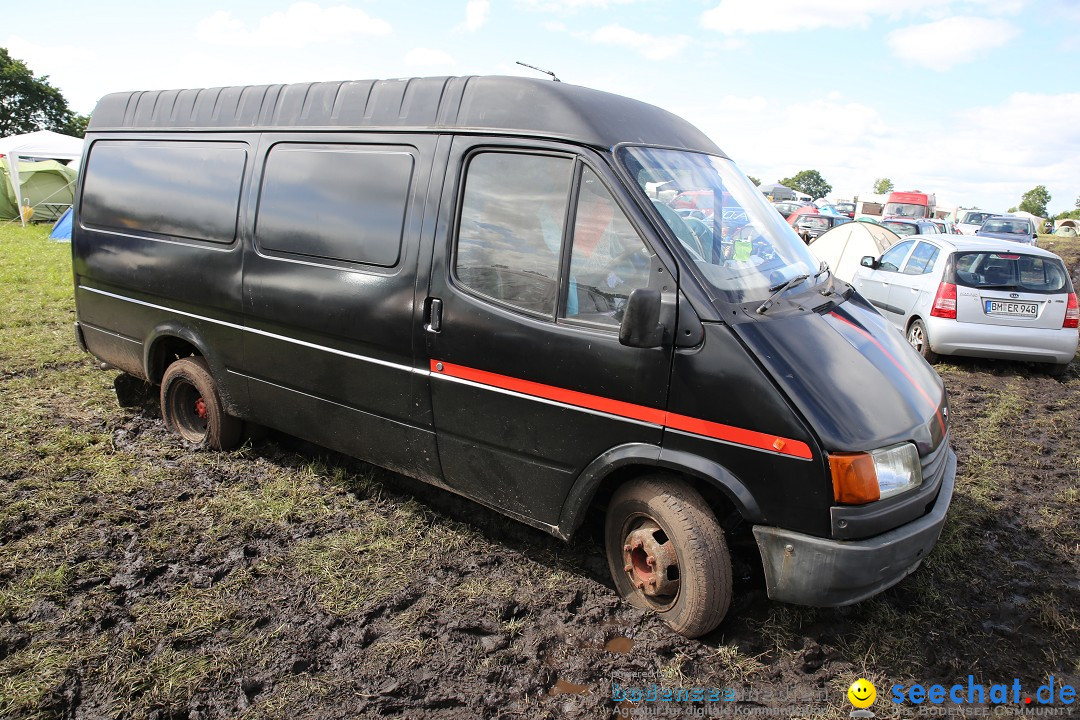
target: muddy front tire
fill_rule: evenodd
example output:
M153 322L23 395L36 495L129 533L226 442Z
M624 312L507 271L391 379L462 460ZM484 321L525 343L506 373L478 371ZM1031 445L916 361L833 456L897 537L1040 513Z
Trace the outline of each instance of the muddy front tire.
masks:
M699 493L683 481L658 476L638 479L624 485L615 492L608 506L605 527L605 543L610 569L617 591L634 606L655 611L673 630L687 637L698 637L714 629L723 619L731 603L733 569L723 532L712 511Z
M178 360L169 365L162 379L160 400L161 410L166 426L190 443L209 449L220 450L229 449L236 446L241 439L242 421L225 412L217 389L217 385L204 359L200 357L186 357Z

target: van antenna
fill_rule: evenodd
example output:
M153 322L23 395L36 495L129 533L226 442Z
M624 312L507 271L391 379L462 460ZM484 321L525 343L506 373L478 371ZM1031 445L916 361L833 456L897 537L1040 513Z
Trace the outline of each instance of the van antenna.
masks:
M551 71L540 68L520 61L516 61L516 64L532 69L550 76L554 82L561 82L559 78Z

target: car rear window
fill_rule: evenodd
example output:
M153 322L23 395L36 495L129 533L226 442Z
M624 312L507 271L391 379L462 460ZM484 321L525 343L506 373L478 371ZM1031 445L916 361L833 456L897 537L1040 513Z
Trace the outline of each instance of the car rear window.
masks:
M996 288L1015 289L1019 291L1050 294L1071 291L1067 273L1061 260L1055 257L1050 258L1019 253L993 252L967 252L955 254L954 265L957 284L977 288Z

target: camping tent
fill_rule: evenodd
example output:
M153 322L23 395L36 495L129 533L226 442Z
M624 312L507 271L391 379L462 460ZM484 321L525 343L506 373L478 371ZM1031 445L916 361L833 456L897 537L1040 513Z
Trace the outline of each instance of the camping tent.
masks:
M16 164L17 180L10 174L7 163L0 164L0 220L11 220L22 218L24 224L31 214L25 210L24 205L32 210L32 219L42 221L54 221L71 205L77 176L77 171L54 160L42 162L20 162Z
M54 224L50 235L50 239L61 241L67 240L70 241L71 237L72 215L72 208L69 207Z
M1063 219L1056 223L1055 235L1063 237L1075 237L1080 235L1080 220L1072 219Z
M1024 211L1017 211L1012 214L1018 217L1022 217L1027 218L1032 221L1037 232L1042 232L1045 224L1045 219L1031 213Z
M24 204L22 188L23 184L20 177L20 163L29 158L68 161L76 161L81 157L83 146L83 139L64 135L50 131L37 131L27 134L10 136L0 140L0 156L4 157L7 170L9 183L17 208ZM65 201L57 200L39 200L38 202L63 205ZM53 220L59 213L44 216ZM72 202L69 196L65 204Z
M888 247L899 241L899 236L884 226L867 222L852 222L838 225L819 236L810 243L809 248L818 260L826 261L836 277L849 283L860 266L861 258L865 256L879 257Z

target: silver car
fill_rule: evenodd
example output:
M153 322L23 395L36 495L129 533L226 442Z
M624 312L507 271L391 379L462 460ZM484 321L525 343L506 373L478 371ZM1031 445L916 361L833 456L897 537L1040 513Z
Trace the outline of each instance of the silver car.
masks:
M903 333L928 362L936 362L941 355L957 355L1042 362L1053 376L1062 375L1077 352L1080 307L1065 265L1057 255L1035 247L1004 240L953 235L933 234L907 237L888 248L879 258L865 256L851 281L855 288Z

